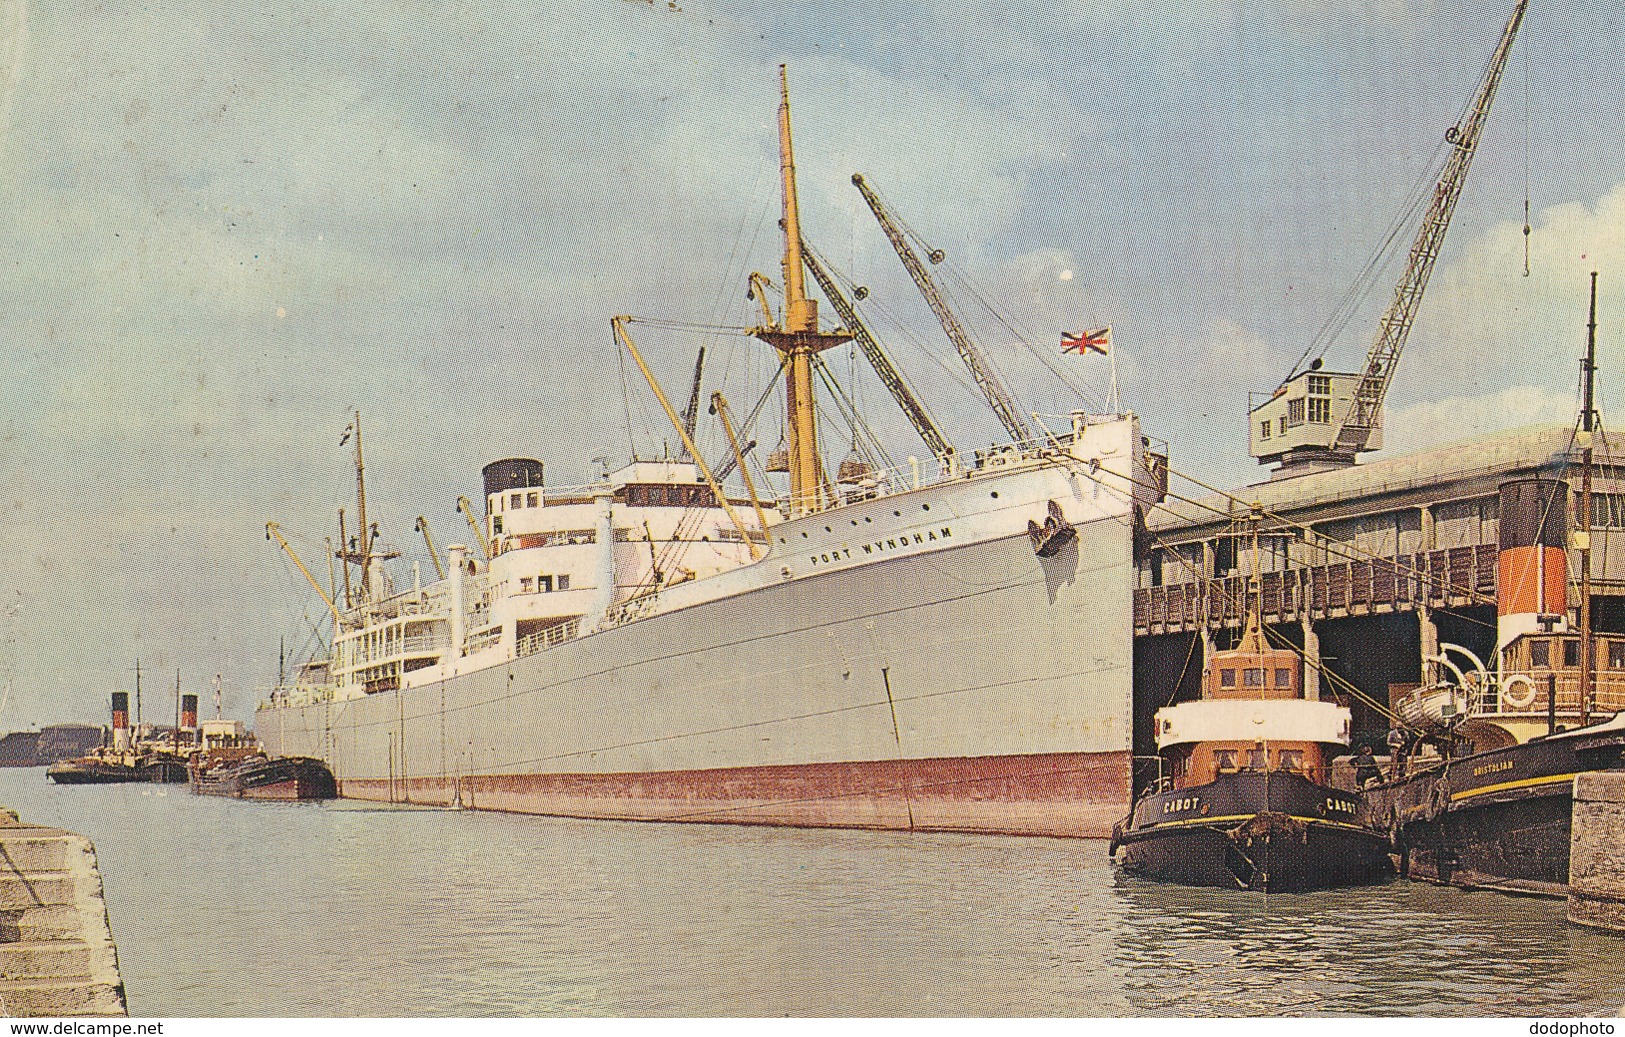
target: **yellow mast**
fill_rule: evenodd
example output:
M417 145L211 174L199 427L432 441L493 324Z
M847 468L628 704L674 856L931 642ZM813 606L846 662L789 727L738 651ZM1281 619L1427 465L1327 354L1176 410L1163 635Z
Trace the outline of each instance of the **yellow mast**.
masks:
M786 372L787 427L792 515L821 510L824 480L819 457L811 361L815 353L850 340L845 333L823 334L818 332L817 303L806 296L796 187L786 66L781 65L781 97L779 125L785 247L783 260L784 296L782 326L757 329L756 335L782 353Z

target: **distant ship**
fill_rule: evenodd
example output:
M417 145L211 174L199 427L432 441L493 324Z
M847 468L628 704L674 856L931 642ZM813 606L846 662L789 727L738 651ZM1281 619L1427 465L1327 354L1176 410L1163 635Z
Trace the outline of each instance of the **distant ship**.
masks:
M1132 754L1131 604L1136 536L1167 477L1132 415L1074 413L1053 433L1020 416L988 366L959 337L954 340L1013 439L962 460L851 321L837 331L821 330L803 275L828 280L799 235L787 89L779 110L785 241L783 310L755 331L778 352L786 381L787 441L767 469L789 472L787 496L761 502L735 440L731 462L746 488L726 488L691 443L698 380L685 427L650 376L650 384L685 444L681 459L636 460L587 486L547 486L540 461L510 457L484 468L485 512L472 552L454 544L445 578L400 590L383 572L390 555L367 522L357 414L358 536L338 554L361 578L347 601L331 594L332 650L260 705L253 727L269 753L325 760L346 797L593 818L1103 836L1130 805ZM830 478L820 455L813 388L820 350L856 337L937 456L893 471L849 457ZM624 350L645 370L624 318L614 325ZM923 264L897 247L925 291Z
M93 748L82 755L55 762L47 766L47 778L58 784L110 784L148 782L170 783L186 781L185 760L168 747L137 740L129 723L128 692L114 692L112 696L112 726L110 742Z

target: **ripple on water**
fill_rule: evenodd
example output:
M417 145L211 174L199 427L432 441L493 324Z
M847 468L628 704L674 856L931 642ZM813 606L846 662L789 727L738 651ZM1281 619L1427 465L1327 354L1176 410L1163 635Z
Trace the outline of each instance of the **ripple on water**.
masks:
M91 836L98 849L132 1011L141 1015L986 1015L1613 1014L1625 1000L1614 966L1621 941L1565 925L1560 902L1516 899L1403 883L1311 895L1272 897L1160 885L1120 875L1104 861L1104 842L573 821L353 804L273 805L194 797L172 788L55 788L36 770L0 771L4 801L35 822L59 824Z

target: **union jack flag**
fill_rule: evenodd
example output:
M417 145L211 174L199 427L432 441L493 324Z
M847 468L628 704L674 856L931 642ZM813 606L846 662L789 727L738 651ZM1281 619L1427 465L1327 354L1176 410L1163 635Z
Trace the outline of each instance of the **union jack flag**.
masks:
M1109 352L1113 329L1109 325L1103 328L1089 329L1075 333L1063 332L1061 336L1061 346L1063 353L1071 351L1082 355L1092 351L1105 355Z

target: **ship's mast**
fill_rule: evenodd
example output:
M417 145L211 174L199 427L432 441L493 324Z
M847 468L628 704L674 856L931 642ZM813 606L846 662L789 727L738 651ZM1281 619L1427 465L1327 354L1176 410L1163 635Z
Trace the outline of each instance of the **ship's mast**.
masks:
M806 295L795 175L786 66L781 65L781 102L779 110L780 155L783 201L784 254L782 264L784 283L784 303L780 325L758 328L755 334L781 352L786 376L787 422L791 513L797 515L822 509L822 488L825 482L818 453L812 359L817 352L850 340L849 334L821 334L818 330L817 303Z
M369 579L371 556L370 529L367 518L364 473L364 460L362 448L362 432L360 411L356 410L353 424L355 443L355 466L357 482L357 491L361 577L360 582L363 594L370 597L371 586Z
M1580 709L1580 726L1589 724L1594 692L1593 642L1591 616L1591 562L1590 539L1592 523L1592 493L1595 414L1594 402L1597 271L1591 274L1587 347L1583 370L1583 396L1582 430L1578 441L1581 448L1582 480L1580 525L1583 535L1580 539L1580 614L1581 640Z

